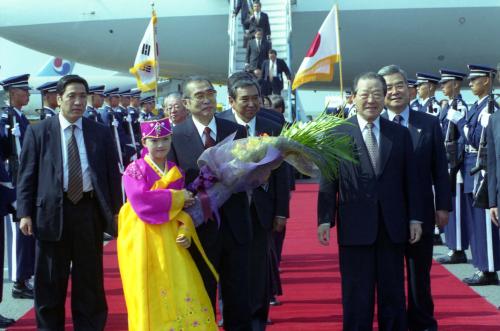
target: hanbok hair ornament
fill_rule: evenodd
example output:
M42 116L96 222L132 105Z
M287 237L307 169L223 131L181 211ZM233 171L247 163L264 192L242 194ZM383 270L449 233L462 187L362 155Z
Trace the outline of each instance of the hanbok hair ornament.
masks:
M162 138L172 134L172 131L169 119L164 117L163 119L147 121L141 122L140 127L141 125L141 135L142 139L151 138Z

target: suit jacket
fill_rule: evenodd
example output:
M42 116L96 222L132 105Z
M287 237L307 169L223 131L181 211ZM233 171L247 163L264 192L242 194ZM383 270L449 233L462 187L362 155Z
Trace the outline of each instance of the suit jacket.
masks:
M402 244L407 242L409 220L422 220L419 199L420 195L416 176L415 159L410 135L407 129L380 117L379 161L377 170L373 170L356 115L346 120L352 125L343 125L338 128L338 133L352 136L358 163L341 161L339 168L339 178L333 181L321 178L318 200L318 224L329 223L333 226L337 217L337 229L339 245L372 245L376 240L380 221L384 222L389 238L393 243Z
M286 63L284 60L277 58L276 61L277 71L277 75L273 77L273 81L271 83L273 86L273 90L277 90L281 91L283 88L283 76L282 78L283 73L284 73L290 81L292 78L291 72ZM269 58L262 63L262 72L263 78L268 79L269 75Z
M185 172L186 184L187 185L194 181L199 176L199 169L197 161L204 150L204 146L201 138L194 124L192 117L188 117L185 121L177 125L173 129L173 136L169 160L176 163ZM232 195L229 199L220 209L221 222L227 222L236 241L240 243L246 243L250 241L252 236L247 195L243 192ZM241 126L226 120L216 117L217 134L216 141L218 143L228 136L235 132L237 133L235 139L246 138L246 130ZM205 248L214 244L218 229L216 221L209 220L208 222L198 227L197 232Z
M236 5L234 11L235 16L237 16L241 9L241 22L245 29L249 29L249 15L250 9L248 5L248 1L246 0L237 0Z
M262 29L263 31L263 38L266 39L268 35L270 37L271 33L270 27L269 18L267 14L261 11L260 13L260 17L259 21L257 21L254 15L250 16L248 20L249 24L249 33L254 34L258 28Z
M11 179L7 172L6 167L4 160L0 156L0 217L3 217L8 214L15 212L11 204L16 200L15 194L15 190L11 184ZM0 252L4 250L0 248ZM4 231L1 228L0 231ZM1 240L0 243L4 243Z
M259 47L256 39L253 39L248 43L246 57L246 61L253 69L260 68L264 60L268 57L268 53L271 48L270 44L266 39L262 39Z
M500 189L499 185L500 173L500 166L497 165L500 163L500 122L499 113L497 112L490 117L487 129L487 169L488 189L489 207L498 207L500 199Z
M17 218L31 216L33 221L33 229L35 237L39 240L52 241L60 240L63 228L63 165L59 116L55 116L28 128L24 145L21 153L19 177L17 191ZM82 126L84 139L90 170L91 181L99 207L99 216L106 233L115 235L116 231L113 218L118 213L122 203L121 188L121 179L117 164L117 157L110 132L106 127L89 119L83 118Z
M288 171L284 163L280 167L272 172L268 182L269 186L265 189L261 186L253 190L252 197L252 202L256 207L257 216L262 227L268 230L272 228L273 221L275 216L289 217L289 194ZM257 135L266 134L270 136L278 136L281 131L281 125L261 117L256 117L256 123L255 127ZM220 113L219 117L230 121L236 123L235 115L233 114L232 109Z
M422 219L418 220L423 222L423 231L430 236L434 232L435 218L435 210L443 210L452 211L451 192L451 186L447 163L443 137L438 119L434 116L421 112L409 111L408 128L412 141L415 156L416 172L413 176L416 176L419 183L421 196L420 197L422 205ZM387 112L381 116L388 118Z

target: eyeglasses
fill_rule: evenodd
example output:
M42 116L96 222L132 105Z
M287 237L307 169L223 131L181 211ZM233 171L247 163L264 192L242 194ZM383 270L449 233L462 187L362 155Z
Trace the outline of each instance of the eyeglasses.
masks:
M216 96L217 93L215 89L208 89L210 90L196 92L193 96L189 97L186 98L188 99L192 99L198 102L202 102L207 99L208 99L211 101L215 100Z
M356 96L361 99L364 100L366 100L370 97L368 96L372 96L373 99L378 100L384 99L384 93L381 91L372 92L370 93L366 91L359 91Z

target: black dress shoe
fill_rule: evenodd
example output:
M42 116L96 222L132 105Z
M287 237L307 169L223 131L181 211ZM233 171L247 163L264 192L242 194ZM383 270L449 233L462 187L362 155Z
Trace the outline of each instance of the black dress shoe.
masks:
M10 318L4 317L4 316L0 314L0 328L5 328L15 323L15 320Z
M18 299L34 299L34 297L33 288L26 282L15 282L12 291L12 297Z
M279 301L276 297L272 297L272 299L270 301L270 305L273 306L278 306L282 305L281 301Z
M464 251L451 251L445 256L443 256L436 259L437 262L441 264L454 264L467 263L467 259L466 255Z
M109 241L113 239L113 236L110 235L106 233L103 233L103 240L105 241Z
M441 236L437 234L434 234L433 241L433 245L439 246L437 245L443 245L443 242Z
M462 281L468 285L473 286L499 285L499 281L498 276L496 272L484 272L478 271L471 277L464 278Z

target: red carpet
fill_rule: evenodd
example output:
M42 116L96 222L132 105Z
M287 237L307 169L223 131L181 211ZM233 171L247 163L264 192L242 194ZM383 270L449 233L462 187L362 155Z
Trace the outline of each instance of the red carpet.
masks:
M319 246L316 236L316 198L317 184L299 184L291 203L291 213L294 217L288 222L282 267L282 278L284 295L280 299L284 305L271 308L271 318L274 324L269 327L269 331L288 330L341 330L342 316L340 285L336 239L332 238L332 244L328 247ZM434 264L432 274L436 313L441 331L500 331L500 312L438 264ZM113 241L105 249L104 263L105 269L105 282L109 311L109 316L106 330L127 330L126 311L122 293L115 252L116 247ZM33 309L8 330L33 330L35 323ZM68 315L67 322L67 330L71 329L70 319ZM67 310L69 316L69 302L67 302Z

